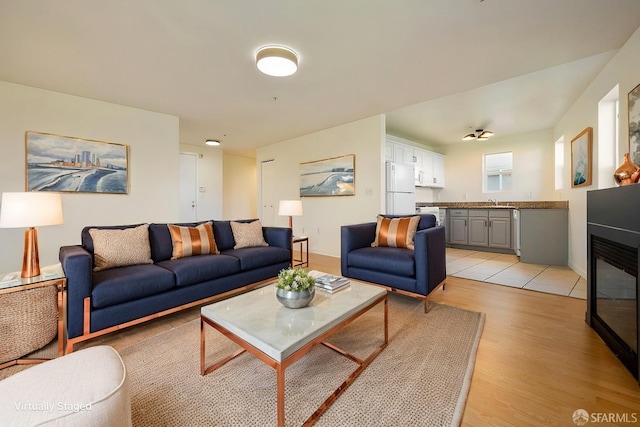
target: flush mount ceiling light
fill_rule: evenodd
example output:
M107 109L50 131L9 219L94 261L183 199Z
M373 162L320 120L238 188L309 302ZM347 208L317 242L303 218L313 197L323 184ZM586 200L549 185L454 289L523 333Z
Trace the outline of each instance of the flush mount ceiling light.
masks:
M265 74L277 77L283 77L292 75L297 71L298 65L298 56L296 52L289 48L282 46L270 45L259 48L256 54L256 64L258 69Z
M494 135L494 134L491 130L476 129L474 133L470 133L466 135L461 139L464 140L471 140L475 139L481 141L486 140L490 137Z
M205 145L210 146L217 146L221 145L221 142L218 140L212 139L208 139L205 141Z

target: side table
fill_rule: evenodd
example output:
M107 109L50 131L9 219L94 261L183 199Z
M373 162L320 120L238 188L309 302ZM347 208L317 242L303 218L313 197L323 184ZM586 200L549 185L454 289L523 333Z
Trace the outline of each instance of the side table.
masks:
M58 356L64 355L66 296L66 278L60 264L50 267L44 267L41 275L29 278L20 278L20 272L11 273L0 277L0 369L19 364L40 363L49 359L42 358L22 358L47 345L55 336L57 328L58 350Z
M309 244L307 236L292 236L292 267L302 266L303 267L309 267ZM293 252L294 247L295 243L300 245L300 258L298 259L294 257ZM303 243L304 245L304 252L303 249Z

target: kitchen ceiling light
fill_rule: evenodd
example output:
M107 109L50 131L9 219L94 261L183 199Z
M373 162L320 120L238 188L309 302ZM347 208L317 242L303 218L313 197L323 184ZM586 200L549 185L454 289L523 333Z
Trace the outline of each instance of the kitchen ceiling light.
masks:
M217 146L221 145L221 142L218 140L211 139L207 139L205 142L205 145L210 146Z
M260 48L256 53L256 64L258 69L265 74L277 77L282 77L289 76L295 73L298 67L298 56L296 52L286 47L270 45Z
M474 139L482 141L486 140L490 137L494 135L494 132L490 131L491 130L476 129L474 133L470 133L466 135L461 139L464 140L472 140Z

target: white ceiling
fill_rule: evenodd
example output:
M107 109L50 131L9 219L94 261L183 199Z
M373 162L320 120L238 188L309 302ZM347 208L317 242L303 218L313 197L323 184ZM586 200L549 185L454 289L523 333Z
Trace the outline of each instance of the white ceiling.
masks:
M640 1L636 0L261 0L0 0L0 80L180 116L180 142L199 145L207 138L221 139L225 151L252 156L255 148L385 112L390 131L435 145L457 142L470 128L487 127L501 136L552 127L614 53L640 25ZM255 68L254 53L260 46L274 43L284 44L301 53L299 72L287 79L264 76Z

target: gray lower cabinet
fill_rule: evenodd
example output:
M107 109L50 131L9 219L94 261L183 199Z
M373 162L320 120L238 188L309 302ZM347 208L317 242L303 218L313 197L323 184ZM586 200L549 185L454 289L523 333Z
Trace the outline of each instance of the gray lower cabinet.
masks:
M468 211L465 209L448 209L448 223L450 228L448 244L467 245L468 241L468 233L467 229L468 217Z
M511 217L512 213L512 209L448 209L449 236L448 243L452 245L459 245L501 249L512 249Z
M489 241L488 243L489 247L495 248L512 249L513 247L511 232L511 225L512 209L503 209L505 210L489 211L489 229L488 233Z
M488 210L478 210L472 209L467 212L469 212L469 223L468 244L474 246L481 246L486 247L489 245L488 230Z

